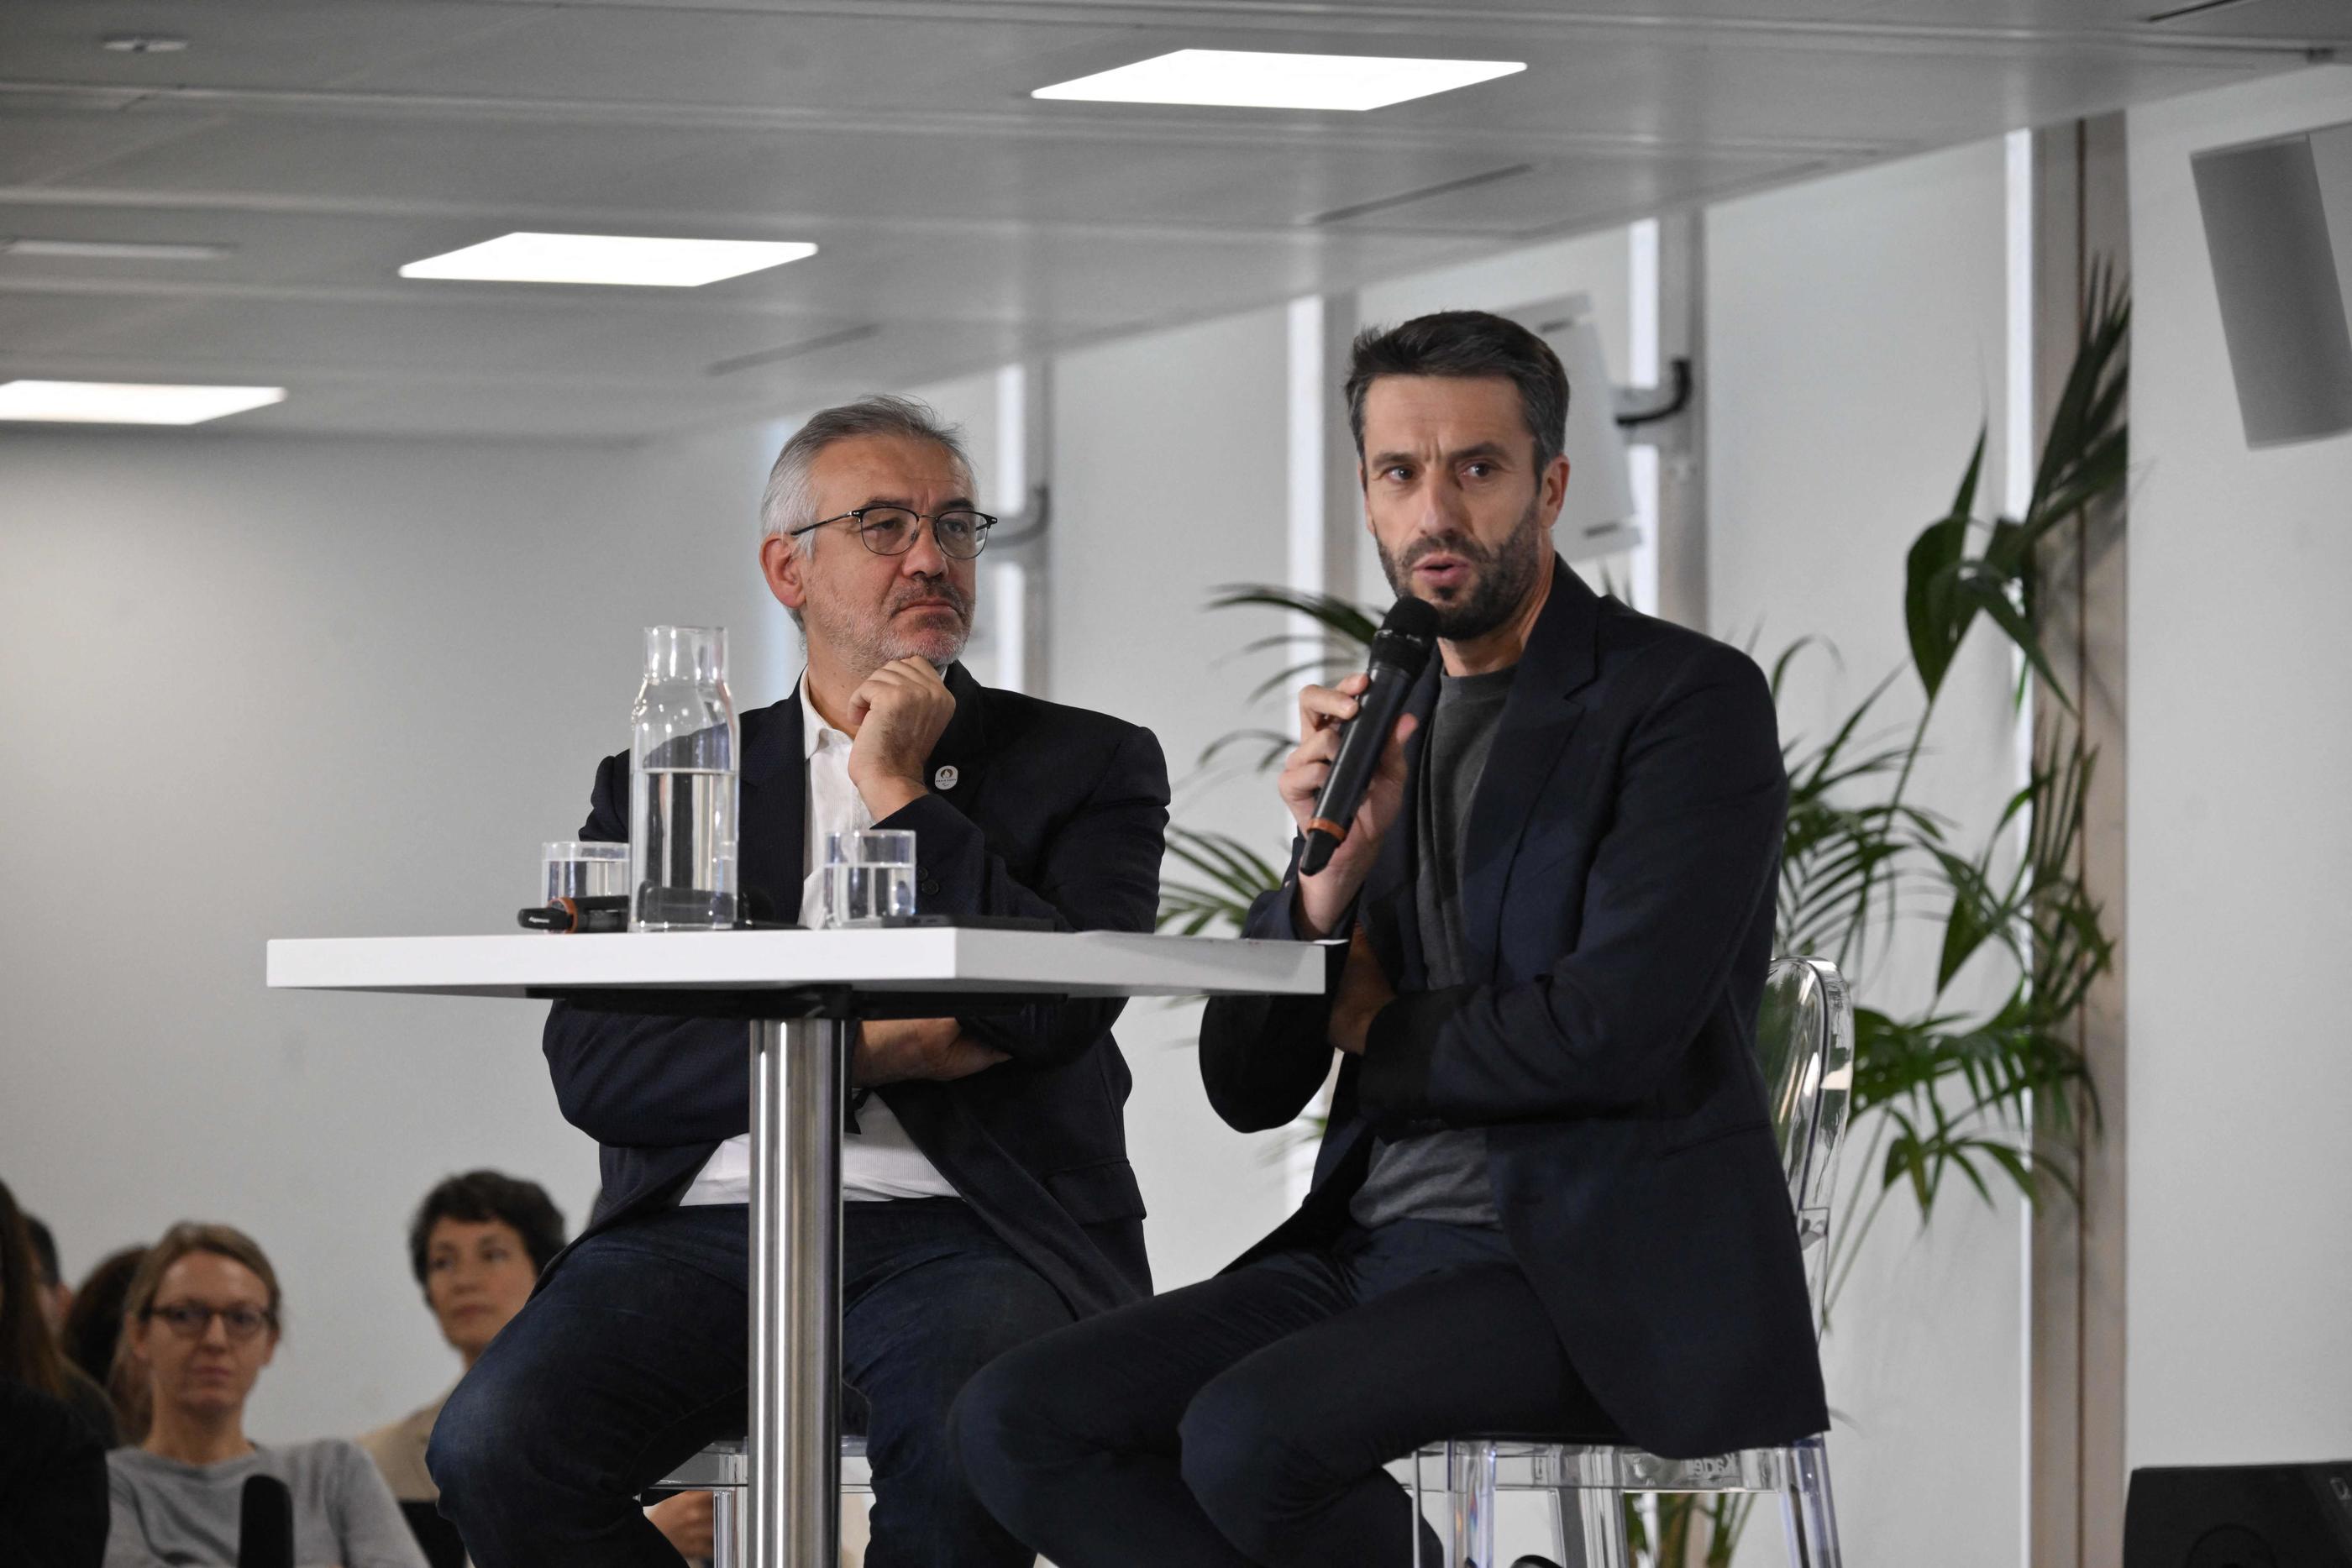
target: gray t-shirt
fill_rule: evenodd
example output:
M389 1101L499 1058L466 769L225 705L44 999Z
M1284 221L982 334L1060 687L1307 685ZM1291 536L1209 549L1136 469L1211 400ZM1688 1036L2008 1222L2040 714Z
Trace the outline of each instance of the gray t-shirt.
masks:
M233 1568L236 1562L244 1484L251 1476L267 1473L285 1482L292 1494L297 1568L425 1568L425 1561L377 1468L359 1446L346 1439L323 1439L278 1448L259 1448L247 1456L201 1467L166 1459L135 1448L113 1449L108 1456L112 1506L104 1568Z
M1474 675L1443 677L1422 749L1412 806L1417 856L1416 912L1430 989L1444 988L1465 981L1465 924L1461 905L1462 864L1470 810L1509 691L1512 668ZM1366 1181L1351 1199L1350 1215L1367 1229L1406 1218L1481 1226L1498 1225L1486 1159L1487 1141L1483 1128L1441 1130L1376 1142Z

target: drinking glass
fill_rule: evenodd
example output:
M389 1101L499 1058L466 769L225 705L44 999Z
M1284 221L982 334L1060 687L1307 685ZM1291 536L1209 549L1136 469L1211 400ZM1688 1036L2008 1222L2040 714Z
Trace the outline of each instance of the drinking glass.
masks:
M868 830L828 832L826 836L824 925L829 928L873 925L889 916L907 916L915 914L916 834L908 830Z
M545 842L542 847L542 904L551 904L560 899L618 897L626 894L629 846L625 842L562 841Z

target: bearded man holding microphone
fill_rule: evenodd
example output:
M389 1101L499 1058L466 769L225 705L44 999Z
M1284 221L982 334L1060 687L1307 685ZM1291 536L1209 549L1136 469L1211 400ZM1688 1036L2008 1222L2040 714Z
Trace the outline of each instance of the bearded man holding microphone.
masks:
M1010 1353L972 1380L956 1407L956 1437L976 1491L1008 1529L1064 1568L1406 1564L1414 1557L1410 1500L1381 1467L1426 1442L1465 1433L1562 1432L1686 1457L1795 1440L1828 1425L1808 1299L1752 1043L1767 964L1786 787L1768 683L1743 653L1594 594L1549 548L1570 475L1562 451L1569 389L1557 356L1524 327L1482 312L1444 312L1359 337L1346 389L1370 534L1399 601L1371 674L1300 694L1301 738L1277 784L1302 837L1282 884L1253 904L1246 936L1332 942L1334 983L1324 997L1215 999L1202 1021L1202 1076L1219 1114L1244 1132L1287 1125L1339 1068L1311 1191L1299 1210L1215 1279L1077 1324ZM1436 652L1384 724L1370 701L1407 675L1414 637L1433 629Z

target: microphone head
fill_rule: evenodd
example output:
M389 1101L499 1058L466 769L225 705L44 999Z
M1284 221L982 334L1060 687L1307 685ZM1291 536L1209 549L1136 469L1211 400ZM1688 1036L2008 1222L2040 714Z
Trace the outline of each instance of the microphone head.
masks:
M1434 606L1410 595L1400 596L1382 621L1371 645L1370 663L1392 666L1410 678L1418 678L1425 667L1434 645L1438 616Z

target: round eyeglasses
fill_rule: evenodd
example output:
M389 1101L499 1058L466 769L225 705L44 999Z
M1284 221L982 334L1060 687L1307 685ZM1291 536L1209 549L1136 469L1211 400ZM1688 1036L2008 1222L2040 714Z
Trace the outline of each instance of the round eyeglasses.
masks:
M208 1330L212 1318L218 1316L230 1341L249 1341L266 1326L274 1326L274 1317L269 1312L242 1304L223 1308L193 1301L150 1307L144 1316L161 1320L179 1337L191 1340L201 1338Z
M975 559L985 547L988 532L1000 519L971 508L950 508L936 514L923 514L902 507L872 505L788 530L787 537L796 537L834 522L851 521L866 549L881 556L898 556L912 549L926 517L930 522L935 541L943 555L959 559Z

